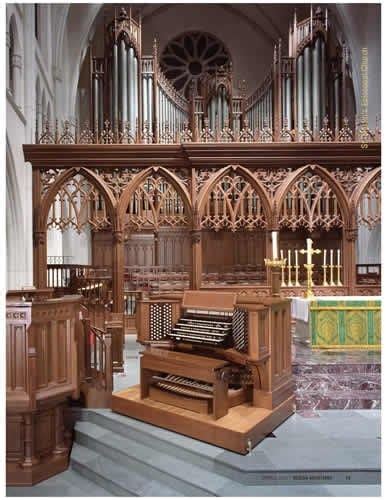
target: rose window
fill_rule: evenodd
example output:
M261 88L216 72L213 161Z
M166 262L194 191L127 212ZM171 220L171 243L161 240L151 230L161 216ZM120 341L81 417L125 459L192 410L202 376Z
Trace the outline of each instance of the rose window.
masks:
M173 83L174 87L188 98L191 85L197 88L198 83L201 77L206 73L212 73L217 67L228 65L231 61L230 55L223 43L211 34L200 32L191 32L180 35L167 44L160 58L161 67L167 78Z

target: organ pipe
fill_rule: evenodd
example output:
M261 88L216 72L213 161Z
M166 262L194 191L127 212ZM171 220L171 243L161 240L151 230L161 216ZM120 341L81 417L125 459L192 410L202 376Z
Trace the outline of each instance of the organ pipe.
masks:
M94 119L94 129L97 133L98 131L98 101L99 103L98 94L98 82L97 75L93 75L93 95Z
M147 84L147 78L148 77L144 76L142 81L143 85L143 90L142 94L143 98L143 118L144 122L147 121L148 121L148 103Z
M312 86L313 90L312 95L312 106L313 126L313 130L320 130L320 118L321 120L320 111L320 85L321 81L320 68L320 59L321 55L320 38L317 38L314 45L312 49Z
M304 114L303 101L303 54L300 54L297 60L297 106L298 114L297 119L298 121L297 126L299 130L303 129Z
M292 93L291 81L291 77L287 75L286 80L286 116L288 124L288 127L291 131L292 127L292 108L291 104L292 102L292 98L291 91Z
M335 126L338 130L339 129L340 125L340 102L339 81L339 75L336 75L335 79L334 80L334 94L335 114Z
M114 127L118 127L118 48L116 44L114 44L113 47L113 119Z
M320 80L321 88L321 105L320 103L321 114L320 118L322 121L326 114L326 50L325 41L322 39L320 40L321 44L321 76Z
M121 39L119 47L120 71L119 70L120 78L120 105L122 121L124 122L128 120L128 115L127 110L128 112L127 83L127 58L125 40Z
M98 78L98 90L99 104L98 117L99 125L99 129L103 129L104 113L104 102L103 97L104 95L103 80L102 78Z
M153 122L152 124L153 116L153 102L152 98L153 92L153 77L149 76L147 80L147 90L148 98L147 96L148 113L147 113L149 125L149 131L152 132L153 128Z
M304 110L304 119L308 121L308 125L312 128L311 103L311 52L310 47L306 46L304 50Z
M137 130L136 129L139 113L138 87L138 79L139 75L138 68L138 59L135 55L134 49L130 48L129 52L132 51L133 67L133 74L132 79L133 87L132 112L132 119L131 117L132 122L131 126L133 131Z

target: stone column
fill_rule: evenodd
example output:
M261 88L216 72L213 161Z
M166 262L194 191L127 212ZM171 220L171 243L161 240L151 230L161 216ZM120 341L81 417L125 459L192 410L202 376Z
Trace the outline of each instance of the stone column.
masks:
M13 97L16 104L20 107L22 106L22 91L21 93L22 85L22 55L13 54L11 63L13 72Z

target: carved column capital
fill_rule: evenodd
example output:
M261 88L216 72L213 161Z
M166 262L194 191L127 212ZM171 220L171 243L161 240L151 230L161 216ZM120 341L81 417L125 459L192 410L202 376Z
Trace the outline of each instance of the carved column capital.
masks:
M358 229L356 228L350 228L345 230L345 234L346 240L351 241L356 241L358 237Z
M201 242L201 238L202 234L201 230L192 230L191 233L191 239L193 244L196 244Z
M114 231L113 234L113 240L115 243L122 244L124 241L124 235L123 231Z

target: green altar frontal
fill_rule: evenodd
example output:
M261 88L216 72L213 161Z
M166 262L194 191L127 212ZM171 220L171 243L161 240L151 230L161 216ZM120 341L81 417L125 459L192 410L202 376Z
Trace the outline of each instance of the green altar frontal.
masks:
M317 348L345 348L380 349L381 345L381 300L330 300L314 299L310 305L310 324L312 347Z

